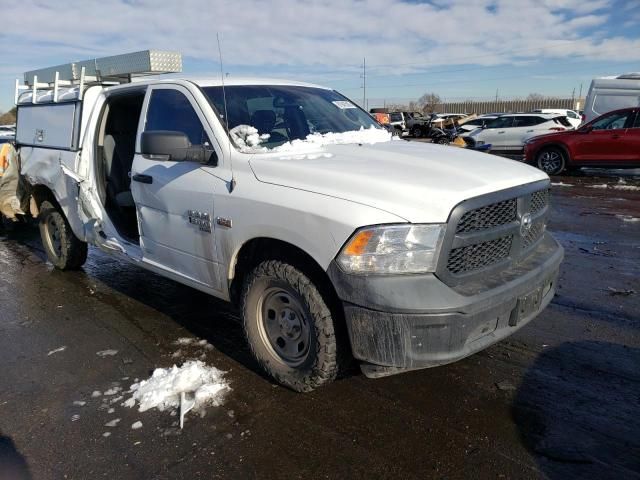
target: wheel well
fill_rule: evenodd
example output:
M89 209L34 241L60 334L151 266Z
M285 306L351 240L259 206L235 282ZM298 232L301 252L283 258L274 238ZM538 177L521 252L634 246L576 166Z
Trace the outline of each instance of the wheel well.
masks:
M338 349L345 365L350 362L351 352L343 306L328 275L316 261L308 253L296 246L287 242L270 238L255 238L245 243L238 252L229 291L231 303L239 307L241 299L243 284L253 268L263 261L268 260L277 260L287 262L306 274L314 284L321 294L331 312L333 318L339 345Z
M328 294L328 299L337 304L338 297L327 274L313 258L303 250L296 246L287 242L270 238L256 238L244 243L237 255L233 275L230 286L230 298L235 305L239 305L243 285L245 280L254 267L266 260L276 260L285 261L300 269L314 282L323 295Z
M59 208L59 204L53 193L47 186L43 185L36 185L31 187L29 192L31 196L35 201L38 210L37 214L39 215L40 205L45 201L50 201L54 205Z

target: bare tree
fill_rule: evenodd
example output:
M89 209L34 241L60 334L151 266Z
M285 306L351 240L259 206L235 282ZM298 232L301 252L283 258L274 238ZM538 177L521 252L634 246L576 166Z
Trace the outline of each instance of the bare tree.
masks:
M430 113L434 112L436 106L440 104L442 101L440 96L432 92L426 93L419 98L417 102L420 105L423 112Z
M0 114L0 125L10 124L14 124L16 121L16 107L13 107L12 109L5 113Z
M541 101L546 99L550 97L537 93L531 93L527 96L526 100L529 101Z

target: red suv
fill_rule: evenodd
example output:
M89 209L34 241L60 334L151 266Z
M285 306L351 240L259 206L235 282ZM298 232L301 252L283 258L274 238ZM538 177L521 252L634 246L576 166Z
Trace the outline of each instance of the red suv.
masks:
M587 167L634 168L640 167L640 107L611 111L574 130L533 137L524 143L525 162L536 166L550 175L556 175L572 167Z

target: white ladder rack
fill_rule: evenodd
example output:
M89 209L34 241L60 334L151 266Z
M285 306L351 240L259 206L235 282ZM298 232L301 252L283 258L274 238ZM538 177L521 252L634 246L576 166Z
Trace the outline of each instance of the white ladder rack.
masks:
M55 104L59 101L60 87L78 87L77 100L82 100L85 88L91 85L114 85L131 82L133 77L170 73L177 73L182 71L182 58L181 53L155 50L147 50L131 53L76 62L25 72L23 85L18 78L15 84L15 93L14 100L17 105L23 92L31 91L31 104L37 103L38 92L52 90L52 100Z

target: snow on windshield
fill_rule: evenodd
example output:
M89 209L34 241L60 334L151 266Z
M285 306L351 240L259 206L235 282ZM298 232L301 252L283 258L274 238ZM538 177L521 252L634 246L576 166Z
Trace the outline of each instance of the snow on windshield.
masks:
M391 141L394 137L386 130L373 127L338 133L333 132L325 133L314 133L307 136L304 140L296 139L272 148L268 148L260 145L269 140L270 134L260 134L256 128L249 125L239 125L229 131L232 137L238 146L240 151L244 153L257 153L272 152L292 154L303 154L315 151L326 145L347 144L372 144Z

